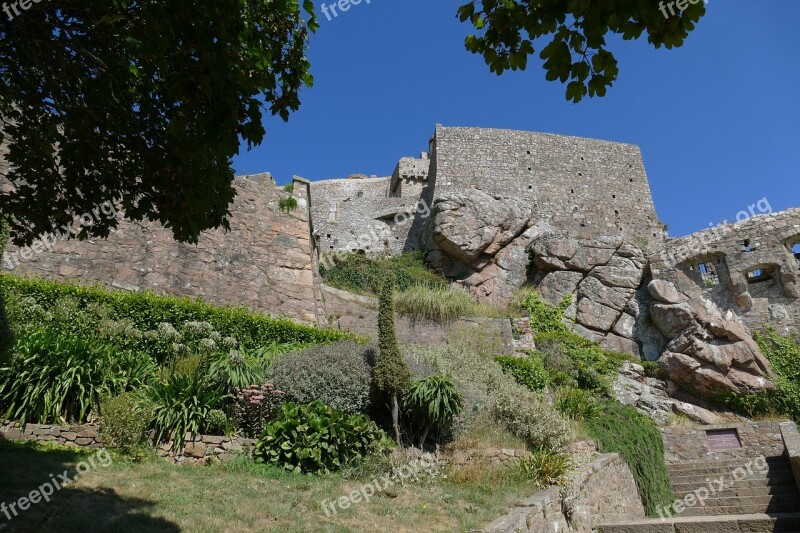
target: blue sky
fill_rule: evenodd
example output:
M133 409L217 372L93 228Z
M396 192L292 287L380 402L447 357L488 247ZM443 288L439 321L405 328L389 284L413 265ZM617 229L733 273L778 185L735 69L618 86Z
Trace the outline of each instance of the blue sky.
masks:
M656 50L644 41L617 42L612 49L620 62L620 77L604 99L586 99L577 105L566 102L562 84L545 81L539 58L533 58L526 72L509 72L500 77L490 73L481 58L466 52L462 42L470 29L455 18L456 8L466 0L366 0L329 22L319 11L321 27L312 39L309 54L316 85L303 91L301 109L286 123L274 118L267 119L267 142L235 158L234 167L239 175L269 171L283 184L295 174L313 180L341 177L354 173L390 175L398 158L424 151L435 124L507 128L591 137L640 145L659 216L670 228L671 236L683 235L729 219L764 198L775 211L800 206L800 97L800 68L794 54L800 46L800 0L710 0L707 14L682 49Z

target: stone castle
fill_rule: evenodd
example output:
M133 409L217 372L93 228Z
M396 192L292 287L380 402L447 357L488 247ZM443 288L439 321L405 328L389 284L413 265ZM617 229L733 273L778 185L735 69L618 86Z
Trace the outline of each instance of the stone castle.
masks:
M319 272L320 264L334 263L341 252L388 255L417 250L425 253L426 261L479 299L502 303L524 284L534 284L545 299L555 304L571 297L568 313L575 331L612 349L660 361L675 381L702 393L717 389L762 390L771 387L771 372L749 331L769 324L779 328L795 327L800 319L800 209L758 215L739 223L720 226L671 240L656 214L640 151L637 146L589 139L517 131L437 126L426 154L401 159L390 177L354 175L347 178L311 182L295 176L291 193L278 187L269 174L236 178L238 196L232 209L231 233L207 232L196 246L177 243L157 225L123 223L107 241L65 241L13 264L14 272L99 283L125 290L150 290L236 304L325 326L340 301L326 298ZM279 201L291 195L299 207L288 213L279 210ZM26 250L8 250L23 257Z

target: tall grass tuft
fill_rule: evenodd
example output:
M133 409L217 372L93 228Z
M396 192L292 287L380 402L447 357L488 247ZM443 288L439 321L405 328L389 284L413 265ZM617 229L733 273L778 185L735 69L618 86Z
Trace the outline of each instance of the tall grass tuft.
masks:
M474 304L467 292L458 288L444 287L432 288L418 285L396 295L395 302L397 311L411 316L416 319L426 319L442 323L450 322L456 319L467 315L471 315L474 309Z

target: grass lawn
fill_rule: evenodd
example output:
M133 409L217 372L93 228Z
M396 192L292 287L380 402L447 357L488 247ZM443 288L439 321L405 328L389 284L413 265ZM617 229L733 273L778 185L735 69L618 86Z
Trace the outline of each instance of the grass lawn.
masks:
M320 505L323 500L334 500L370 482L374 475L364 475L362 479L344 479L340 474L318 477L298 476L245 460L205 467L177 467L158 459L134 465L117 456L107 469L99 465L53 495L49 502L39 502L10 520L0 512L0 531L137 531L160 532L189 531L209 532L258 531L307 532L466 531L480 527L505 512L515 500L535 494L536 488L526 482L480 482L480 476L462 484L446 480L429 481L406 486L357 504L328 518ZM0 441L0 504L14 502L67 469L88 458L91 453L49 445Z

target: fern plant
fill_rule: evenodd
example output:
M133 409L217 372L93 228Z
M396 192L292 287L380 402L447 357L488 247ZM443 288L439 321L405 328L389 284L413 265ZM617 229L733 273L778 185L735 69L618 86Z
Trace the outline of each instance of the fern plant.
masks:
M419 445L422 449L430 430L434 428L443 428L449 425L455 416L461 413L463 406L463 399L451 378L445 375L437 375L415 381L410 387L405 399L405 404L417 417L423 421L423 428L420 438Z

